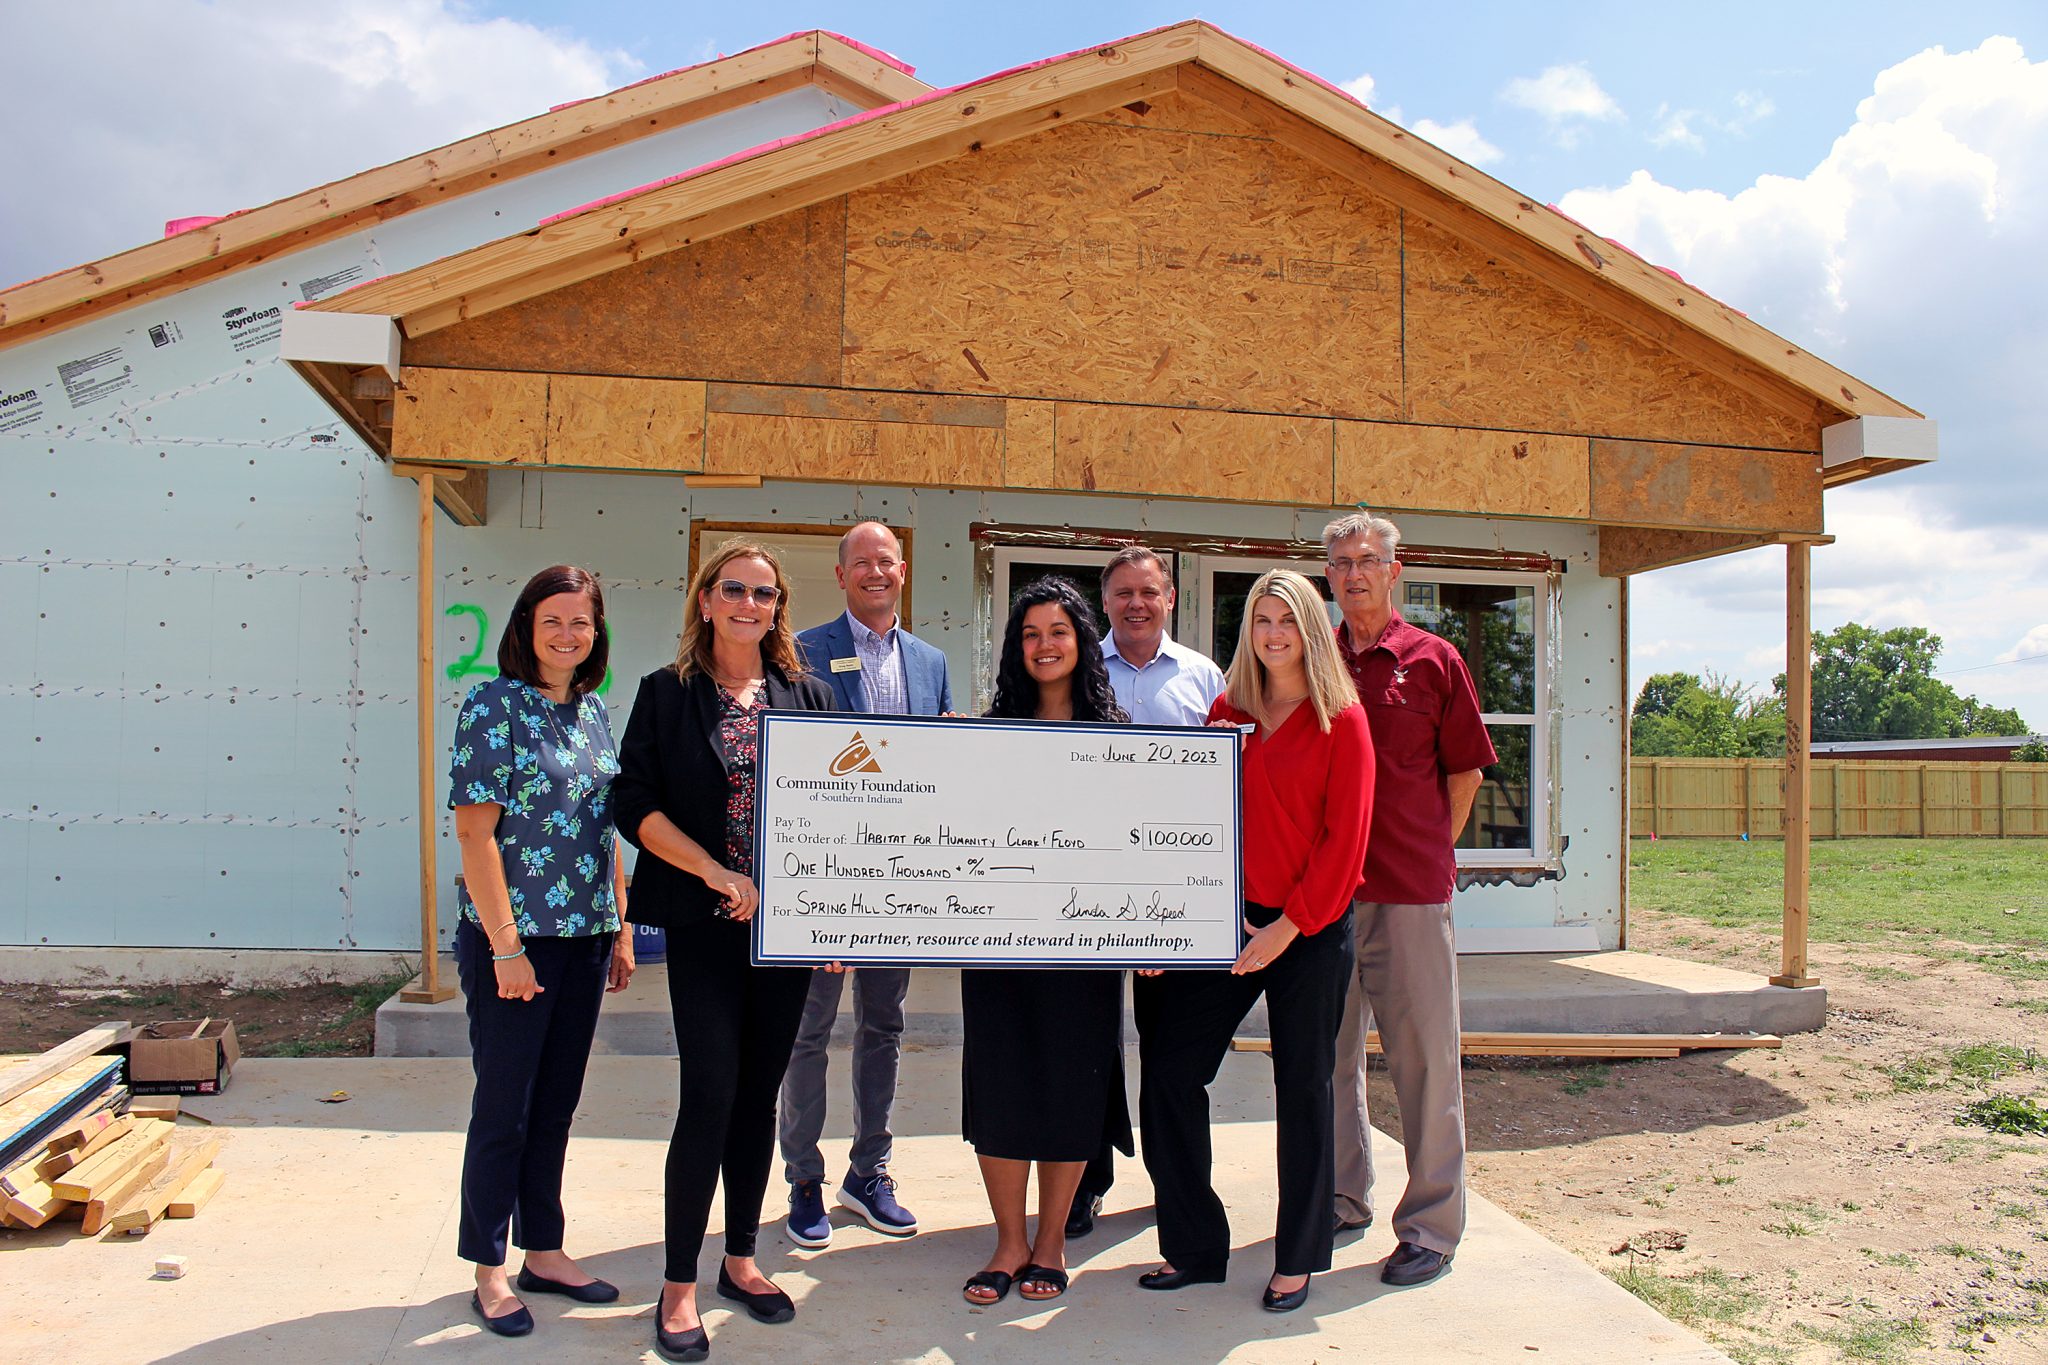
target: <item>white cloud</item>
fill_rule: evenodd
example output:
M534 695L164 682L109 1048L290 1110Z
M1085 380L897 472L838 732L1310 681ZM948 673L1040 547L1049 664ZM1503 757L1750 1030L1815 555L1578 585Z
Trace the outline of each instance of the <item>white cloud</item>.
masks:
M8 19L11 55L4 105L18 124L30 110L63 111L56 131L12 141L10 183L37 186L37 194L0 196L0 286L131 248L158 236L166 219L246 208L617 87L642 73L634 59L525 22L479 16L457 0L331 0L316 7L249 0L155 0L145 5L87 0L67 5L24 7Z
M1673 111L1666 105L1660 105L1657 114L1657 125L1650 135L1650 141L1657 146L1684 146L1696 152L1704 152L1706 145L1704 139L1691 125L1702 117L1699 111L1687 109Z
M1377 102L1377 80L1370 74L1363 74L1342 84L1341 88L1382 117L1401 126L1472 165L1481 166L1503 159L1503 152L1479 134L1473 119L1467 118L1446 124L1426 117L1408 125L1399 104Z
M1720 115L1694 108L1674 109L1668 104L1660 104L1649 141L1659 147L1681 146L1697 153L1706 152L1707 142L1702 129L1734 136L1745 136L1757 125L1775 113L1775 103L1767 96L1757 91L1739 91L1732 97L1733 113Z
M1586 122L1621 120L1625 116L1620 106L1600 85L1584 63L1551 66L1535 77L1514 78L1500 91L1500 98L1508 104L1537 113L1547 121L1555 138L1566 147L1575 145Z
M1620 187L1572 191L1560 201L1565 212L1664 264L1773 329L1941 420L1944 457L1930 469L1883 480L1886 488L1912 486L1970 524L2024 521L2048 503L2048 461L2035 455L2048 420L2048 392L2037 380L2048 364L2048 335L2028 321L2048 314L2048 274L2039 267L2039 245L2048 235L2048 65L2032 63L2012 39L1991 38L1970 52L1929 49L1881 73L1853 123L1804 177L1764 176L1733 196L1669 185L1640 170ZM1852 504L1831 497L1831 511Z
M2010 649L1998 655L1995 661L2000 664L2013 663L2020 660L2048 656L2048 624L2040 624L2033 627Z
M2036 728L2048 725L2048 665L1984 666L2048 652L2048 624L2036 627L2014 646L2016 623L2048 621L2048 531L2028 527L1975 525L1910 488L1887 488L1879 481L1838 491L1828 498L1829 526L1838 542L1812 551L1814 628L1828 631L1853 620L1878 629L1919 625L1941 637L1944 647L1938 670L1957 690L1996 705L2016 708ZM1785 554L1772 546L1639 576L1631 590L1632 675L1636 686L1651 672L1715 670L1747 682L1764 683L1783 667Z
M1480 134L1471 118L1462 119L1450 124L1442 124L1424 117L1411 126L1412 132L1471 165L1484 166L1503 160L1504 153Z

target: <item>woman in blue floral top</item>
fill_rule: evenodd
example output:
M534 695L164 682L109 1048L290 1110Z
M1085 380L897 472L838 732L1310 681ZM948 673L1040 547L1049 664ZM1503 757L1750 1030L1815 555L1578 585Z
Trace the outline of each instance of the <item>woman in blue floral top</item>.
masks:
M526 1251L517 1291L563 1294L583 1302L613 1302L617 1288L584 1272L562 1251L565 1225L560 1193L569 1130L580 1093L604 991L624 989L634 970L630 936L620 931L625 889L609 802L619 765L606 708L593 692L605 676L608 651L601 588L588 572L568 565L539 572L521 591L499 645L499 677L472 688L459 713L451 756L451 797L464 874L455 956L466 1000L476 1086L464 1157L458 1254L476 1265L473 1309L493 1333L525 1336L534 1320L507 1278L507 1232Z

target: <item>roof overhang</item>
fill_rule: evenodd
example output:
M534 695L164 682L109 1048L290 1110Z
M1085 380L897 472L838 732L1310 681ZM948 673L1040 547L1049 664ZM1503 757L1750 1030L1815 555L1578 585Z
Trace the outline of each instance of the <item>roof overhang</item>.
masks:
M1933 462L1938 458L1938 427L1936 421L1928 418L1868 415L1825 427L1822 431L1823 486L1833 487L1881 474Z
M160 297L413 211L810 84L865 109L896 104L931 91L900 62L835 34L811 30L742 52L652 78L250 210L239 212L116 255L0 291L0 348L39 337L113 310Z

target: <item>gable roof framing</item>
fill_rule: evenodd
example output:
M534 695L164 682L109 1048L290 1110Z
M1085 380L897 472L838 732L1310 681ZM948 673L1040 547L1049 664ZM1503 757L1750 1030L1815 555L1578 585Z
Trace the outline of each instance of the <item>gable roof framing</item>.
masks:
M408 336L420 336L594 276L941 162L1175 89L1208 100L1295 150L1484 248L1706 370L1826 423L1867 415L1919 417L1916 411L1769 331L1742 314L1379 116L1319 79L1201 21L1190 21L942 90L757 148L660 183L565 213L529 230L311 304L312 309L394 315Z
M0 349L64 328L93 316L162 296L407 213L810 84L867 109L913 100L932 89L903 66L833 33L809 30L746 51L655 77L253 209L93 262L0 291Z

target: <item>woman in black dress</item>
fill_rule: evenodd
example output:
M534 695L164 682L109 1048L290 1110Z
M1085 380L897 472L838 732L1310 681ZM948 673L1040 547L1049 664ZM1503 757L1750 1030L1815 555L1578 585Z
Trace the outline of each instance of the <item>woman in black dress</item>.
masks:
M757 543L730 539L707 558L692 585L677 661L644 677L626 726L613 802L618 829L641 850L629 919L666 928L669 986L680 1065L680 1105L665 1168L665 1280L656 1313L656 1351L666 1360L702 1361L710 1350L697 1298L698 1259L715 1191L722 1178L726 1195L724 1250L716 1291L765 1323L792 1319L794 1303L763 1274L755 1259L758 1221L772 1160L776 1099L811 983L809 969L752 965L748 922L758 907L753 844L760 712L765 709L833 710L831 690L804 672L790 626L789 588L773 551Z
M1133 1150L1119 1043L1121 972L1084 969L968 969L961 972L963 1015L963 1134L976 1151L997 1229L997 1244L984 1269L968 1279L962 1294L977 1306L997 1303L1016 1282L1022 1297L1037 1301L1056 1298L1066 1290L1065 1221L1085 1165L1107 1137L1128 1156ZM1045 576L1016 594L1005 631L991 717L1053 721L1128 721L1112 692L1091 607L1068 580ZM1039 1165L1037 1238L1027 1238L1027 1193L1032 1162Z

